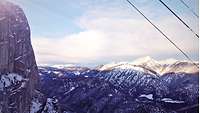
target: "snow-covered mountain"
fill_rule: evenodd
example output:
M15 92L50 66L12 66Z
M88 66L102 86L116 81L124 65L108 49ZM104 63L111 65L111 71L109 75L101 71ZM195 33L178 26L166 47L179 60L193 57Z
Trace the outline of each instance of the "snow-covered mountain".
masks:
M145 113L182 113L182 111L176 112L176 110L185 107L198 103L198 73L193 74L179 73L180 74L172 73L168 73L161 76L157 76L146 73L144 73L141 71L122 69L114 69L110 70L103 70L93 74L89 73L81 74L77 76L68 76L68 73L64 76L58 76L54 73L42 73L41 78L40 76L41 81L42 93L46 95L48 99L45 104L35 102L33 105L37 109L39 108L50 113L109 113L112 111L114 113L142 113L146 108L149 112L143 112ZM187 111L188 113L197 113L194 108L191 112Z
M91 69L86 67L72 66L58 66L60 67L54 66L40 66L39 69L39 73L40 75L44 75L48 74L48 75L52 74L51 75L63 76L67 75L65 76L79 76L85 73L88 73L92 71Z
M194 73L199 72L199 69L195 66L200 64L197 62L194 63L197 65L195 65L191 62L186 60L182 61L177 60L173 59L160 60L160 61L155 60L148 56L146 57L140 58L135 60L132 62L126 62L112 63L103 65L98 67L97 69L102 71L103 70L110 70L115 68L128 69L132 69L145 72L158 73L156 74L162 75L166 73L174 72L175 73Z
M110 63L102 65L97 66L96 68L92 68L77 66L73 64L57 65L47 65L39 66L42 71L40 72L53 73L58 74L59 76L67 74L63 72L70 72L72 76L73 75L79 75L87 73L87 74L93 72L97 73L98 72L115 70L122 71L132 71L149 74L159 76L161 76L167 73L172 73L170 72L177 73L195 73L199 72L199 70L196 66L200 64L197 62L195 62L196 65L193 64L192 62L184 60L182 61L177 60L173 59L159 60L160 61L155 60L148 56L146 57L140 58L135 60L131 62L122 62ZM68 75L70 74L68 73L67 73Z
M46 95L48 99L45 102L47 103L39 103L35 105L38 101L34 101L32 106L37 109L41 108L45 111L63 113L67 112L72 113L76 112L79 113L107 113L112 111L114 113L119 113L118 109L122 113L140 113L144 111L144 109L148 109L149 113L182 113L182 111L176 111L177 109L191 105L195 105L198 101L199 96L198 91L199 86L198 85L198 69L194 69L193 64L187 61L180 61L172 59L161 61L156 61L149 57L145 57L136 60L132 62L126 62L112 63L99 66L96 68L90 68L73 65L39 66L39 71L40 79L41 81L42 93ZM195 111L196 107L190 113L196 113ZM189 113L191 111L185 110Z
M59 68L56 67L58 66L44 67L39 67L39 72L41 76L46 76L46 75L50 76L67 77L95 77L103 79L107 81L108 81L115 86L125 89L128 88L126 91L131 95L138 95L138 93L142 93L146 94L150 93L154 93L153 95L160 98L169 94L170 90L169 91L170 88L168 84L172 84L170 80L174 80L177 82L181 83L180 81L176 81L176 79L180 79L182 82L185 79L193 81L194 80L190 78L194 78L196 79L196 75L198 75L198 70L191 62L185 61L180 61L172 59L169 59L161 61L157 61L149 57L145 57L136 60L132 62L123 62L106 64L93 69L90 68L71 65L59 66ZM191 75L195 75L195 76L191 76Z

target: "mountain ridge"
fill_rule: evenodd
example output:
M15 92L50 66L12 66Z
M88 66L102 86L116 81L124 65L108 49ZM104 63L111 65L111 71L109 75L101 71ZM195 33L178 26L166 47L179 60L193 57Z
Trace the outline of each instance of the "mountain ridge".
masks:
M179 73L194 73L199 72L199 70L192 62L185 60L177 60L172 58L164 60L158 60L160 61L155 60L148 56L147 57L143 57L135 60L131 62L120 62L104 64L94 67L91 68L86 66L79 66L74 64L56 65L51 65L39 66L42 67L50 67L62 69L68 70L73 68L74 70L83 68L84 69L101 71L112 70L117 68L120 69L130 69L147 73L156 74L160 76L165 74L166 73L172 73L170 72ZM199 65L199 63L195 61L196 65Z

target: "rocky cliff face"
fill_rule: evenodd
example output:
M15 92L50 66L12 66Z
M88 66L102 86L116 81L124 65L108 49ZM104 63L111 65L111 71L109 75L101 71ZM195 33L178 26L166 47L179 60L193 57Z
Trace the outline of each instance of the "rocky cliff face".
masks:
M35 85L36 87L37 81L37 77L38 71L33 50L31 45L30 34L30 28L28 24L28 22L21 8L13 4L3 0L0 0L0 113L25 113L29 112L30 105L32 96L33 96Z

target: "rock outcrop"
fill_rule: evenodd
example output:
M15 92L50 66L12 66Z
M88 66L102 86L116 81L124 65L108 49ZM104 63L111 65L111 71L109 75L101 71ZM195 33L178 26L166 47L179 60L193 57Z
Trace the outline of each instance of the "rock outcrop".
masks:
M34 90L37 84L37 79L38 71L33 50L32 47L30 37L30 28L28 22L24 13L22 9L15 5L11 3L4 0L0 0L0 85L2 85L0 89L0 113L25 113L29 112L31 104L31 100L34 93ZM16 78L17 76L19 78L18 75L21 79L17 79L19 80L18 82ZM13 73L16 77L12 78ZM9 84L5 84L9 82Z

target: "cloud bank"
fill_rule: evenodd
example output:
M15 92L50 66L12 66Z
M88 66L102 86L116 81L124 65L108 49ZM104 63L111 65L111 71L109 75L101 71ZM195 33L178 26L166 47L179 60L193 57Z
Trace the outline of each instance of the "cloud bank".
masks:
M35 52L38 63L43 64L73 63L99 63L110 62L114 60L134 60L134 58L147 55L156 57L165 58L165 57L184 58L175 47L171 44L143 18L135 12L128 10L122 10L115 7L111 8L102 10L102 8L95 8L95 9L86 11L82 16L75 21L83 30L83 31L73 34L69 34L64 37L57 37L53 38L43 37L35 37L32 39ZM169 16L154 18L153 21L157 25L181 48L189 54L191 54L194 56L198 56L198 46L199 44L198 39L195 39L192 33L185 28L181 23L177 22L176 18L173 18ZM198 26L195 22L191 22L192 27L198 32ZM154 15L153 13L147 15Z

